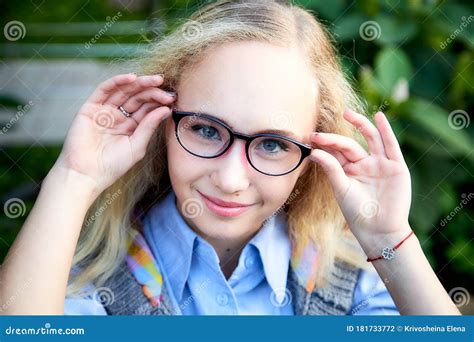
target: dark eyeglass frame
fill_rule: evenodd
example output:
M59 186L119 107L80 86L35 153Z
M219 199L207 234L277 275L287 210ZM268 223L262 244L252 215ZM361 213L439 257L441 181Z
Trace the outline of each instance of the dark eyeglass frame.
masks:
M289 137L271 133L262 133L253 135L249 135L235 131L224 122L208 114L177 110L176 108L172 108L172 118L175 123L175 134L178 141L183 148L189 153L198 157L209 159L216 158L224 154L232 145L236 137L237 138L246 141L245 147L247 160L254 169L263 174L270 176L280 176L288 174L298 168L306 157L310 155L312 148L309 146ZM221 152L214 156L203 156L192 152L185 147L181 142L178 133L179 121L188 116L195 116L205 118L218 124L227 130L230 138L227 147ZM249 155L249 148L253 140L262 137L276 138L288 141L294 144L300 148L301 152L300 160L293 169L281 174L270 174L257 169L252 162Z

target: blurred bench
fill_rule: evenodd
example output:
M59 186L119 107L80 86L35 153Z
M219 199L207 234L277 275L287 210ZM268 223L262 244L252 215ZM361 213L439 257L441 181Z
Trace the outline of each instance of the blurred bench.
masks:
M110 63L115 59L130 58L139 54L146 45L145 37L161 35L163 27L158 21L119 21L76 23L24 23L30 42L25 42L21 39L0 44L0 80L0 96L4 101L0 101L0 145L61 144L74 115L98 83L118 73L128 72L126 63ZM52 42L58 37L71 37L74 43L60 43ZM116 37L127 37L131 41L134 35L136 43L117 43ZM40 43L30 41L45 41Z

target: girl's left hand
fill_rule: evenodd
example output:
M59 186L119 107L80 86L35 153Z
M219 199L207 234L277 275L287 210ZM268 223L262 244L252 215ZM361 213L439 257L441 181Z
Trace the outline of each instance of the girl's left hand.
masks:
M337 201L351 230L361 244L369 245L375 241L384 241L388 244L398 241L410 231L408 219L411 202L411 183L409 170L405 162L396 137L386 117L382 112L378 112L375 116L376 127L372 124L368 118L348 109L344 114L344 118L352 124L362 133L368 144L368 152L354 139L336 134L326 133L312 133L311 138L314 148L309 159L320 164L329 178Z

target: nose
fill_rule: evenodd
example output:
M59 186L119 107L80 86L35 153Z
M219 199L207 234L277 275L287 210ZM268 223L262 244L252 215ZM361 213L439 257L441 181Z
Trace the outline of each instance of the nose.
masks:
M245 149L245 142L241 140L236 139L228 150L222 155L212 161L216 166L211 175L211 179L214 186L220 188L222 192L232 194L240 192L247 189L250 184L249 174L251 171L251 167L247 159Z

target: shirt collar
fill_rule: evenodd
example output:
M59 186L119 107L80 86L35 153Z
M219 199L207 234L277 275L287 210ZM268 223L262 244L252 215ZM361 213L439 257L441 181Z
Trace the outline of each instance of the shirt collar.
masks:
M285 291L286 286L291 255L291 244L288 236L286 216L285 212L281 211L278 215L274 215L267 219L259 232L248 242L257 248L263 265L265 276L270 286L276 295ZM284 299L277 296L277 300Z
M144 219L144 233L154 257L161 260L164 274L168 277L177 300L181 300L185 284L188 279L194 250L197 244L198 235L187 225L176 206L176 194L171 190L159 203L152 207ZM249 243L257 249L263 265L265 276L272 290L277 294L285 290L291 254L291 244L288 237L286 215L284 211L280 211L277 215L273 215L265 221L262 227Z

